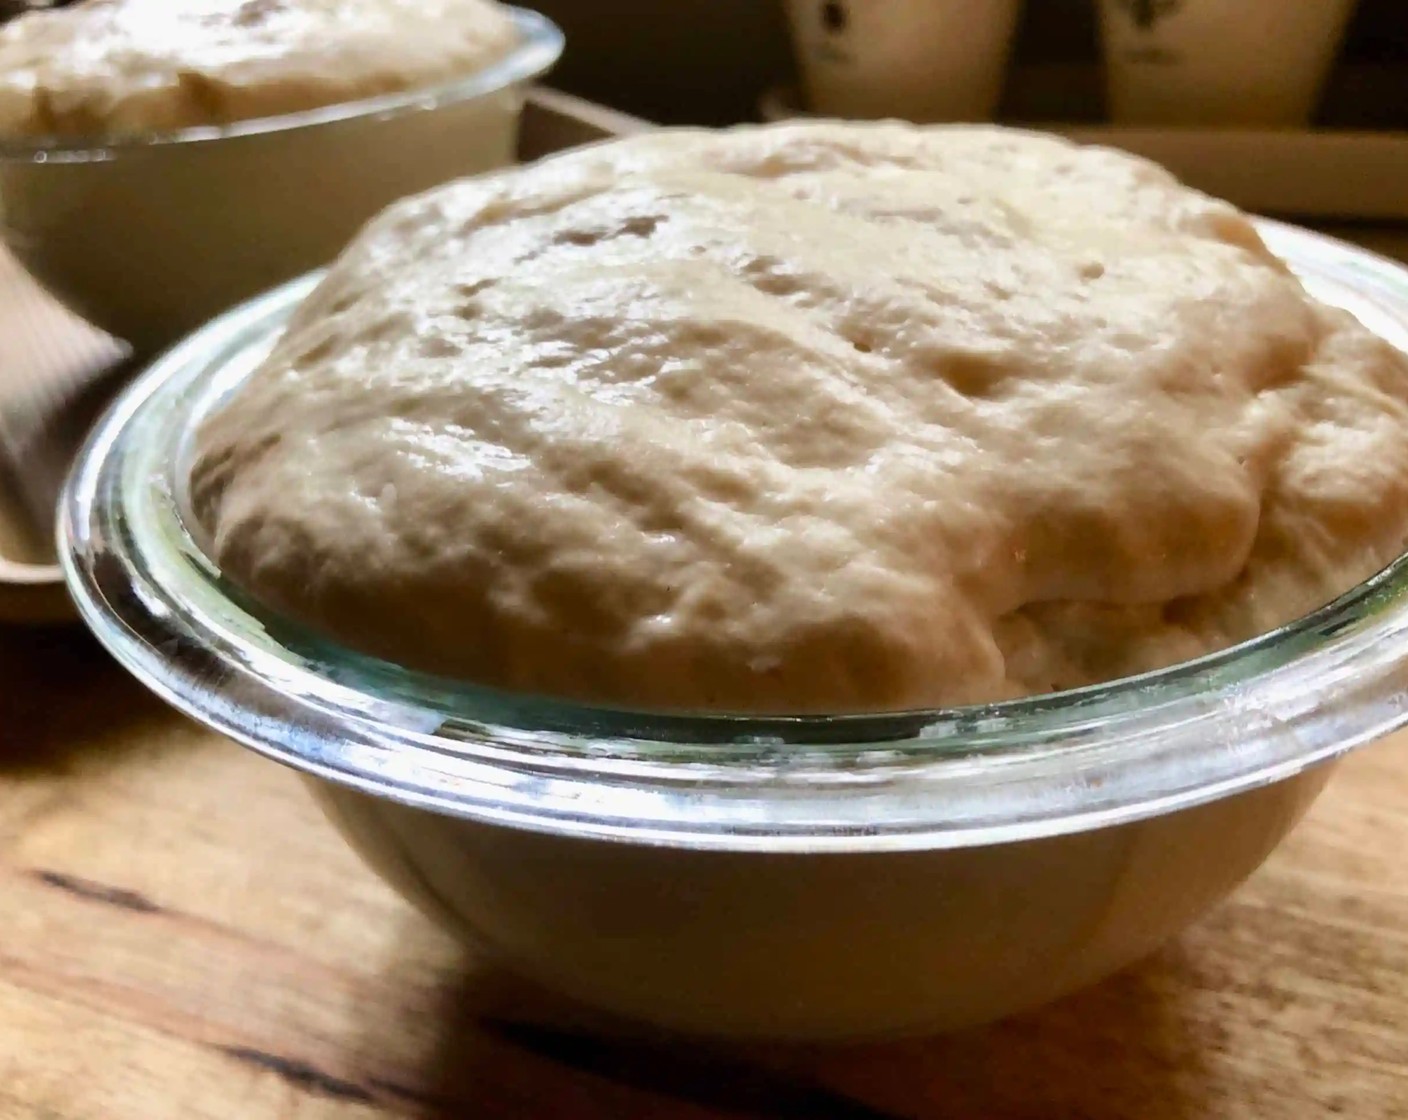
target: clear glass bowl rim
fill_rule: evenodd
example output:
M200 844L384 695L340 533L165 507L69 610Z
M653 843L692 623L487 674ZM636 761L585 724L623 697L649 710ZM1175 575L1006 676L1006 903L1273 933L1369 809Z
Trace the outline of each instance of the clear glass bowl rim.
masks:
M510 6L506 7L519 32L521 40L512 51L487 66L452 81L271 116L252 118L216 125L197 125L171 131L111 137L65 137L22 140L0 138L0 162L46 163L107 161L138 152L352 122L371 118L384 119L405 113L439 108L481 97L541 76L559 59L566 43L563 33L552 20L533 10Z
M94 432L70 479L60 522L60 554L71 592L85 621L120 662L169 703L216 731L296 769L376 796L472 820L586 838L726 850L817 852L933 849L1028 840L1132 822L1281 781L1408 723L1408 556L1298 622L1224 651L1149 674L1069 692L972 708L884 714L767 718L615 712L484 690L431 678L333 647L273 619L273 626L220 580L185 524L179 482L191 420L247 370L233 359L266 342L318 277L310 275L255 298L214 321L163 357L128 388ZM1374 292L1408 333L1408 268L1329 238L1272 221L1259 222L1268 243L1299 268L1322 268L1359 291Z

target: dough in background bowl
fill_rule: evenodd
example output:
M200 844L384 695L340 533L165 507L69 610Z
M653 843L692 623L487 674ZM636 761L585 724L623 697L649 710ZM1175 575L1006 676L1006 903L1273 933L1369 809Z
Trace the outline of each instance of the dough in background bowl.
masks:
M517 43L517 32L506 10L490 0L86 0L59 10L35 10L0 27L0 137L124 137L273 116L442 83L474 72L506 56Z
M507 688L630 707L785 712L873 711L1000 699L1124 676L1212 651L1294 619L1369 576L1402 551L1408 523L1408 360L1345 313L1312 300L1236 209L1182 186L1157 166L1123 154L999 128L817 123L641 136L430 192L392 207L365 229L299 311L272 355L199 431L191 498L223 572L269 608L360 649L413 667Z

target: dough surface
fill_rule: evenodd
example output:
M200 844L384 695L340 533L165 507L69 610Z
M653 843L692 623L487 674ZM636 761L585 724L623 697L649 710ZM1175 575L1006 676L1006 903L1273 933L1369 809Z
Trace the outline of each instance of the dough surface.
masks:
M13 138L129 136L278 115L439 83L471 73L507 55L518 41L508 12L492 0L88 0L66 8L33 11L0 27L0 136Z
M222 570L269 607L360 649L412 666L491 685L624 706L780 712L858 711L944 705L1046 692L1168 665L1288 623L1372 574L1400 553L1408 526L1408 359L1345 313L1312 300L1236 209L1184 187L1156 166L1122 154L998 128L814 123L634 137L402 201L373 221L304 304L270 357L199 431L191 498Z

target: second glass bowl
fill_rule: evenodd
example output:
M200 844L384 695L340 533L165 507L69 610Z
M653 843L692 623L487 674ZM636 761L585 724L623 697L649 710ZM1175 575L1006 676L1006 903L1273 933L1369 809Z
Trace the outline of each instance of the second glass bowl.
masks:
M548 71L563 50L563 36L551 21L528 10L512 9L520 43L508 56L453 83L279 116L111 142L0 142L0 237L28 271L75 311L126 341L141 355L153 355L228 306L331 260L361 224L394 200L443 182L511 164L527 84Z

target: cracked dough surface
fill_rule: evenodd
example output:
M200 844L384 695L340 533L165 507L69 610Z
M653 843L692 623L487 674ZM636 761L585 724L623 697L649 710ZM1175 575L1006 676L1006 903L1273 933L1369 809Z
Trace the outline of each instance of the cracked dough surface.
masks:
M505 10L491 0L89 0L63 9L35 10L0 27L0 137L124 136L271 116L439 83L471 73L509 54L517 41L516 29Z
M998 128L819 123L640 136L404 200L372 222L301 308L271 356L199 431L191 497L224 572L265 604L360 650L478 683L627 706L754 711L860 711L949 704L1043 692L1161 667L1290 622L1372 574L1401 552L1408 523L1408 359L1350 317L1311 299L1235 208L1183 187L1158 167L1126 155Z

